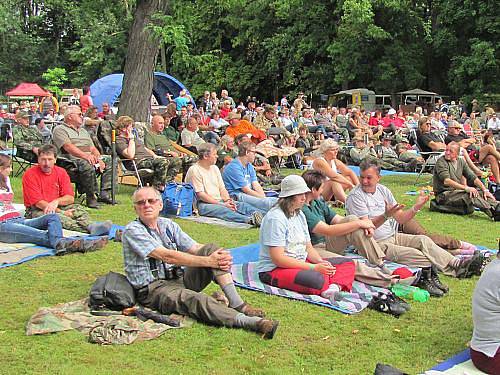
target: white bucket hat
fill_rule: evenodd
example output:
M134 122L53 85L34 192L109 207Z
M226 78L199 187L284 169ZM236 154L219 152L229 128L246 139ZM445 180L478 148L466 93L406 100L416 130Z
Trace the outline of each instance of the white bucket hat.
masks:
M305 181L301 176L295 175L289 175L282 180L281 185L281 190L279 196L281 198L289 197L295 195L306 193L310 191Z

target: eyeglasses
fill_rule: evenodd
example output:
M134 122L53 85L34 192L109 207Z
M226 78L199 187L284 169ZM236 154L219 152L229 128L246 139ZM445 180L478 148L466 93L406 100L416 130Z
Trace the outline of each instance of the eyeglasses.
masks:
M431 122L427 122L424 124L428 125L431 125Z
M147 205L145 204L153 205L159 201L161 199L155 198L151 198L147 199L141 200L134 202L134 205L143 206Z

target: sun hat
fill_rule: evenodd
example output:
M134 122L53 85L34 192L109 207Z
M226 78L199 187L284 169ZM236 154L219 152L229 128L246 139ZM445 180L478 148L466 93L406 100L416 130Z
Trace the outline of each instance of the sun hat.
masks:
M301 176L295 175L289 175L282 180L281 185L281 190L279 196L281 198L289 197L295 195L306 193L310 191L305 181Z

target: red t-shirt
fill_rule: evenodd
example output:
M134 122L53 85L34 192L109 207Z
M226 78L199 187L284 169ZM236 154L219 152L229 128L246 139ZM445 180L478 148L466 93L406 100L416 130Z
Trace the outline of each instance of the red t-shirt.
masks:
M42 200L49 202L66 195L74 196L74 192L70 180L69 176L63 168L56 166L54 166L51 174L45 174L39 166L33 166L24 173L22 180L24 205L28 207L34 206L38 202Z

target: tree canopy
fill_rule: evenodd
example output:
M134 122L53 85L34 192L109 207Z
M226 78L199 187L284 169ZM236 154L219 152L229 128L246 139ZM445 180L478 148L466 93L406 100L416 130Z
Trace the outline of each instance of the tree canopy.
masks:
M196 96L207 90L227 88L234 97L257 96L268 100L301 90L311 93L331 93L342 88L367 87L379 93L390 93L417 87L457 97L469 97L496 92L499 75L499 46L500 20L495 2L463 0L425 0L421 2L405 0L223 0L215 2L170 0L167 11L155 15L148 27L158 44L159 57L156 68L179 78ZM137 1L131 0L3 0L0 6L0 93L23 81L45 83L42 74L55 68L65 69L67 77L65 85L69 87L87 84L106 74L123 71Z

